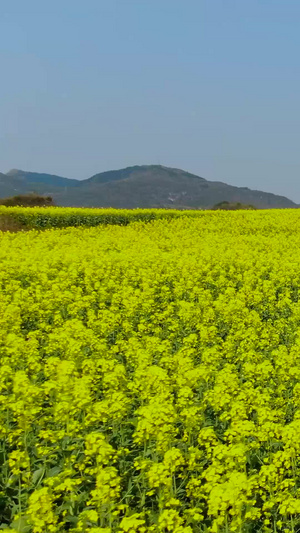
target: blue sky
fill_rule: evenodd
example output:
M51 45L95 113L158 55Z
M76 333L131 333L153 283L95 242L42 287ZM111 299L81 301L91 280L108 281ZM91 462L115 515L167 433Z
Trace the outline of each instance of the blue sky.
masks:
M69 177L86 178L98 172L138 164L161 164L184 169L209 179L286 195L300 203L300 53L300 0L52 0L48 2L29 0L1 0L0 5L0 171L5 172L12 168L53 173Z

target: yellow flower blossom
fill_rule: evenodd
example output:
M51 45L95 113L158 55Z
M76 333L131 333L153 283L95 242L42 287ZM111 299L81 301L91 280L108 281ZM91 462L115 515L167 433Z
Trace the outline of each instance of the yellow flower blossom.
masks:
M299 266L300 210L232 212L203 211L189 212L52 209L8 212L37 228L32 231L0 234L0 495L1 525L9 531L92 533L192 533L205 530L209 533L264 531L298 531L300 526L300 271ZM87 227L64 227L85 223Z

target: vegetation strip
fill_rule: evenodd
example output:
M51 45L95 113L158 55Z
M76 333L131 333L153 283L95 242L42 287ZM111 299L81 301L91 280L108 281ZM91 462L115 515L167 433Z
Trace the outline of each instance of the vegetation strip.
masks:
M185 211L165 209L106 209L59 207L8 207L0 206L0 229L8 229L12 226L21 229L42 229L54 227L60 228L64 227L91 226L106 225L110 224L119 225L126 225L132 222L139 221L147 222L157 219L170 219L185 216L196 217L202 214L202 211L196 210L189 210Z

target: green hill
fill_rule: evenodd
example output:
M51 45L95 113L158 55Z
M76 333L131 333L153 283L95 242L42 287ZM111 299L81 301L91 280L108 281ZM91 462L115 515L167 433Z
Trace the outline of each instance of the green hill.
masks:
M146 165L99 173L86 180L75 180L49 174L13 170L5 174L0 174L0 198L33 192L44 195L51 195L56 205L67 206L102 207L130 208L145 207L177 208L181 209L200 208L211 208L221 202L238 203L252 205L257 208L294 208L299 206L287 198L270 193L254 190L244 187L234 187L221 182L208 181L201 177L182 170L156 165Z

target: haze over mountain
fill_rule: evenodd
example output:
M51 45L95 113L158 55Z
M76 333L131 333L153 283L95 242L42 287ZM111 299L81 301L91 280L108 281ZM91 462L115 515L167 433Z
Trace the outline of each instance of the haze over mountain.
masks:
M85 180L70 179L45 173L37 173L14 169L5 174L0 174L0 198L35 192L40 194L52 196L56 205L64 206L132 208L143 207L172 207L181 209L188 208L209 208L222 201L235 202L252 205L258 208L294 208L299 206L286 197L242 187L231 186L221 182L208 181L203 178L182 170L156 165L145 165L99 173Z

